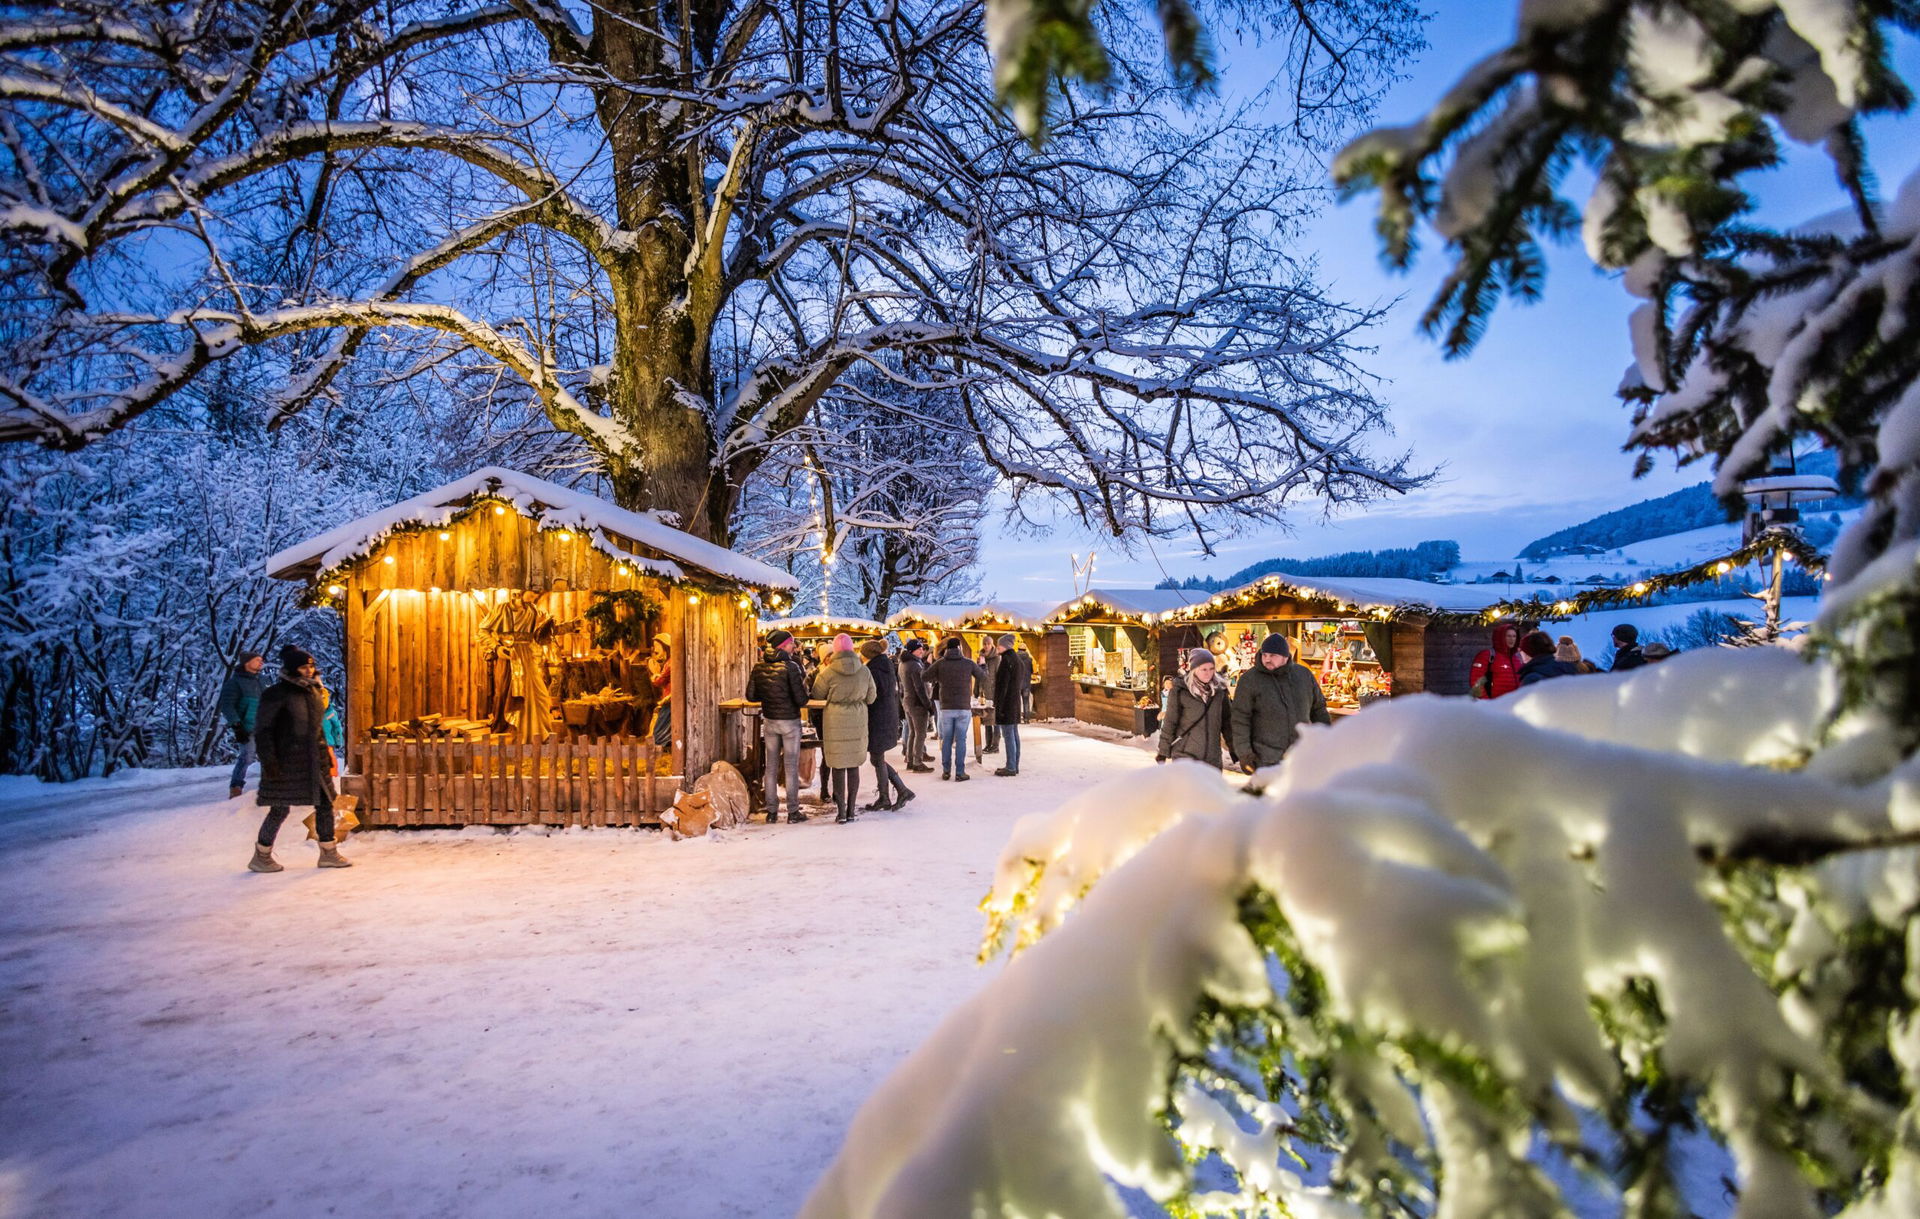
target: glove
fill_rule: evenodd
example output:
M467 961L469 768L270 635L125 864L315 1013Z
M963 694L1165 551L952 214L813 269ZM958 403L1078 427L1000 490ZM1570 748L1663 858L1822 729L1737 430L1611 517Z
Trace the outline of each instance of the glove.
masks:
M1156 755L1155 760L1156 764L1163 764L1168 761L1168 757Z
M232 726L233 737L236 744L240 745L244 745L250 742L251 736L250 732L241 725L236 724Z

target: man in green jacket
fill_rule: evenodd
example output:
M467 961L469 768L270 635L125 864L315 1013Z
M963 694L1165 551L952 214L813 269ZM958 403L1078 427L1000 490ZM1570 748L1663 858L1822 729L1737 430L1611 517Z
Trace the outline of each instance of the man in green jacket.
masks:
M1292 662L1287 638L1275 632L1264 639L1255 666L1241 675L1231 707L1231 739L1235 759L1245 773L1279 762L1299 736L1299 725L1310 722L1330 725L1330 716L1320 684L1308 668Z

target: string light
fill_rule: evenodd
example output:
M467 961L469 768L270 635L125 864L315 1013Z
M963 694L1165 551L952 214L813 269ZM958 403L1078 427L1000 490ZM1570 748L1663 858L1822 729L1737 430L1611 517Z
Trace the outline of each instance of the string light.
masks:
M345 592L344 586L337 584L332 584L328 586L327 591L330 596L338 597Z
M438 539L443 542L449 541L453 538L451 532L444 530L438 532Z

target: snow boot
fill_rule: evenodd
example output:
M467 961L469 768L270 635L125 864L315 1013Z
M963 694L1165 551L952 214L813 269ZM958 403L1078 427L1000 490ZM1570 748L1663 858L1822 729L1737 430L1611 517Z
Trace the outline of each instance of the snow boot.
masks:
M1019 772L1003 766L994 770L994 775L1001 777L1008 777L1016 775Z
M896 810L901 808L908 802L915 798L915 792L902 787L897 789L892 808Z
M891 811L897 805L882 798L876 798L875 800L861 807L861 811L867 812L880 811Z
M963 770L954 776L954 781L959 782L969 781L969 777Z
M807 821L809 818L807 814L795 811L788 814L787 821L790 824L795 824Z
M271 847L255 843L254 852L248 866L249 872L268 873L283 871L284 867L273 859Z
M338 845L334 842L320 842L320 852L316 867L322 868L344 868L353 866L352 862L341 856L338 852Z
M243 787L239 785L231 785L229 792L229 799L239 798L243 792Z

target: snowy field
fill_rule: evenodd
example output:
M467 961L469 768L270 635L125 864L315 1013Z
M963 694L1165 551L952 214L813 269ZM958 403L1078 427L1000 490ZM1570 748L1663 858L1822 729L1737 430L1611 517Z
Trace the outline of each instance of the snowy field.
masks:
M1643 643L1660 631L1681 625L1701 610L1711 610L1757 622L1764 618L1764 606L1750 597L1596 612L1566 621L1543 624L1542 629L1554 636L1572 635L1586 658L1599 661L1606 656L1611 645L1611 631L1616 624L1629 623L1639 629ZM1781 601L1783 623L1812 620L1818 610L1818 597L1785 597Z
M859 1102L987 974L973 964L993 862L1018 816L1056 806L1095 780L1153 763L1148 752L1031 726L1020 779L976 771L965 787L915 775L920 798L901 812L869 814L853 825L754 826L711 841L670 842L650 831L386 833L350 841L351 871L319 872L296 823L281 833L281 875L243 871L259 809L224 799L225 770L149 773L55 789L13 779L0 797L0 1219L129 1216L641 1216L656 1219L791 1215L834 1152Z

